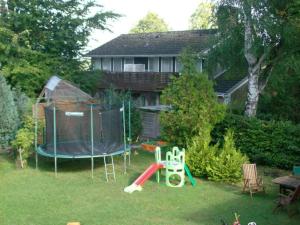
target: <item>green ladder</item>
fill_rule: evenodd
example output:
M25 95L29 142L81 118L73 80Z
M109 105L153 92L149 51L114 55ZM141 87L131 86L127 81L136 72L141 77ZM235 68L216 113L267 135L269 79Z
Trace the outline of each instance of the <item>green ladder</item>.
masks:
M109 181L109 177L112 175L114 183L116 181L115 172L113 157L112 155L109 156L104 156L104 160L105 170L106 179L107 183ZM110 157L110 162L107 162L107 161L106 157ZM110 171L107 170L111 169L110 170Z

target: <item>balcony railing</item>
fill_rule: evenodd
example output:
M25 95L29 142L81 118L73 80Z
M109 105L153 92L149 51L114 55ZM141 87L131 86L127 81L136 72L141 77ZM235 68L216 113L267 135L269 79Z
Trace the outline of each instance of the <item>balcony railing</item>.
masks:
M170 73L148 72L103 72L99 88L104 89L112 87L121 90L144 91L160 91L164 89L171 81L171 76L178 76L178 74Z

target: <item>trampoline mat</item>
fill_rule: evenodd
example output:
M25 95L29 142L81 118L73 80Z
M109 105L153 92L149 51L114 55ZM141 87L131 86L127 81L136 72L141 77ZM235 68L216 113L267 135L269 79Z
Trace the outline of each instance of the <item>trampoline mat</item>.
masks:
M90 142L84 142L80 141L82 142L71 142L57 143L56 146L56 156L58 157L62 156L64 157L68 156L71 158L82 157L86 156L87 157L91 157L92 153L92 146ZM94 143L93 148L93 155L94 157L106 155L110 155L119 152L124 152L124 147L126 147L122 144L110 143ZM43 152L50 156L52 154L54 158L54 149L53 145L46 144L46 145L41 146Z

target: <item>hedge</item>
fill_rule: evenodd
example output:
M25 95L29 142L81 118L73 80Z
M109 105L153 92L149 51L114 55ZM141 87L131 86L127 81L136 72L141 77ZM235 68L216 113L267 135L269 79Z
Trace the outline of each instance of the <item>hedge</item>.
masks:
M234 137L237 148L238 148L249 157L250 161L254 162L258 164L271 166L286 169L291 169L293 165L300 163L300 125L295 125L288 121L266 121L253 118L247 118L243 116L228 114L222 122L216 125L212 133L213 141L223 143L223 137L227 129L229 128L233 129L235 135Z

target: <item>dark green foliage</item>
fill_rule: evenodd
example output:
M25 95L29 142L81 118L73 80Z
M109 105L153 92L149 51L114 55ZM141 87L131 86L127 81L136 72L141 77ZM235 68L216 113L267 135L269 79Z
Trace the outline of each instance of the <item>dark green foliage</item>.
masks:
M288 0L290 1L273 1L277 9L278 7L277 14L284 23L281 27L281 35L282 41L280 44L280 50L273 53L277 55L273 62L272 71L268 85L262 95L259 104L259 117L269 117L276 119L290 120L297 123L300 122L300 77L300 41L299 43L300 29L299 25L300 17L300 1Z
M291 169L293 165L300 162L300 125L294 125L290 122L280 121L265 121L253 118L253 119L246 118L242 116L233 115L232 114L226 116L224 120L221 123L217 124L213 131L213 138L216 143L218 141L223 142L223 136L228 128L231 128L235 133L234 137L237 148L238 148L249 157L250 161L260 164L272 166L287 169Z
M262 1L258 0L222 0L217 3L215 13L219 32L214 41L215 48L211 49L208 59L208 69L213 72L217 63L223 68L227 68L232 78L240 78L246 75L248 67L244 56L245 52L245 14L250 18L252 30L252 39L253 43L251 50L257 60L264 54L266 55L260 68L259 77L259 88L258 92L261 99L258 106L258 112L261 117L267 117L275 119L286 119L299 122L299 67L300 41L299 43L300 29L299 25L300 17L300 0L266 0Z
M75 71L73 75L70 78L71 81L78 85L79 88L85 92L93 96L96 94L99 89L98 88L101 81L101 78L102 72L98 70L92 71L87 71L77 70L79 71Z
M184 53L182 57L183 69L181 77L173 79L171 84L163 91L161 99L163 104L169 105L173 106L171 111L161 113L162 136L168 141L180 146L185 147L192 138L208 126L212 126L218 122L223 118L225 111L225 106L217 102L217 98L213 88L213 84L208 78L206 74L200 73L197 72L195 64L194 56Z
M296 55L288 57L281 60L279 64L273 69L272 78L269 83L262 95L260 99L258 116L261 118L269 118L283 120L290 120L296 123L300 123L300 58L300 52Z
M132 140L130 141L135 141L139 136L141 132L142 128L142 125L140 112L136 107L135 103L131 97L131 93L129 92L122 92L115 90L112 88L106 90L100 101L108 105L116 105L120 106L124 103L125 109L126 131L126 136ZM130 126L129 123L129 109L130 111ZM129 131L129 125L130 127L131 134Z
M8 25L6 26L17 34L26 30L30 33L28 41L32 49L41 52L70 59L74 58L80 55L80 51L87 44L88 38L93 29L107 29L107 21L118 17L118 15L109 11L104 11L102 6L93 1L70 0L66 1L56 0L45 0L41 1L37 0L26 1L22 0L7 0L8 12L3 18L3 21Z
M102 6L98 5L95 1L87 1L73 0L65 1L51 0L39 1L7 0L7 7L2 8L0 12L0 60L1 66L0 70L7 79L8 83L14 86L19 86L28 96L33 97L40 92L44 84L52 75L56 74L63 78L70 80L74 73L85 70L83 66L84 62L80 59L81 53L87 43L89 36L94 29L107 29L107 24L108 20L113 19L119 16L109 11L104 11Z
M16 133L19 123L18 111L14 101L13 93L9 85L8 86L4 77L0 75L0 148L3 147L7 147L9 143L14 137Z
M131 125L131 141L135 142L134 141L140 136L142 129L142 124L140 110L138 109L133 105L132 107L131 105L131 114L130 118L131 122L130 127ZM128 110L127 112L127 118L129 117ZM127 134L129 133L129 130L126 130Z
M19 88L14 88L13 91L13 93L15 104L17 108L18 114L21 121L27 116L32 113L32 105L33 101L24 93L20 91L22 90Z
M159 32L165 32L169 30L169 28L168 26L163 19L159 17L156 13L150 12L144 17L145 18L140 19L136 25L130 31L130 33L140 33Z

